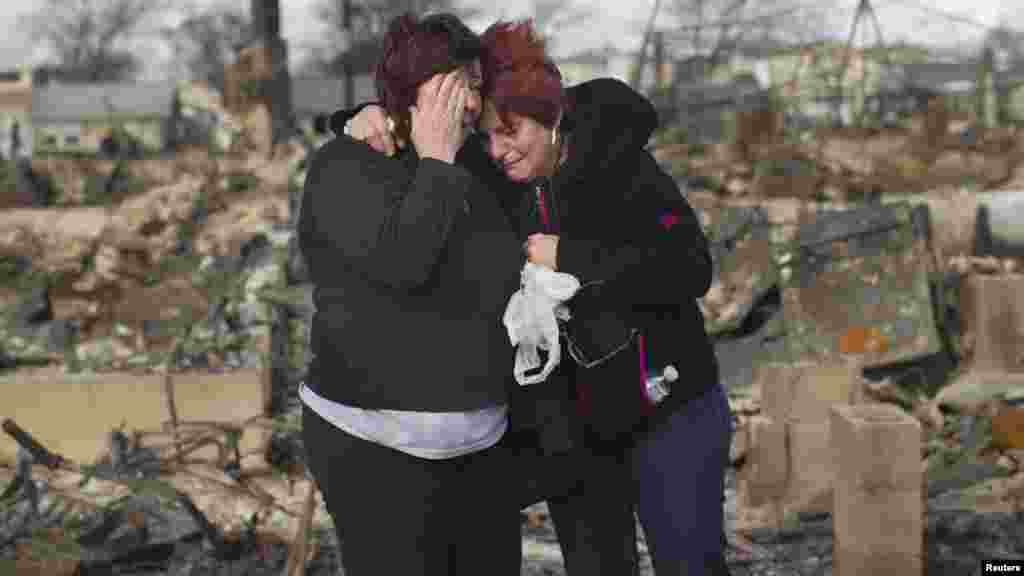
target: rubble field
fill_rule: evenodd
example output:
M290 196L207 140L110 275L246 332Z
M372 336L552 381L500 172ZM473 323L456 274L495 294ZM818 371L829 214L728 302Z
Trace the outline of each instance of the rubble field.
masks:
M296 250L293 216L310 147L296 140L279 146L272 154L242 150L213 156L201 149L145 160L40 159L32 167L55 183L50 206L8 209L0 213L0 382L10 393L0 452L0 565L18 574L338 574L339 557L324 505L303 471L296 391L307 362L312 293ZM815 447L799 444L824 428L831 405L891 405L921 430L919 443L893 457L919 476L921 551L915 556L928 574L976 574L978 557L1024 558L1024 330L1022 253L998 223L1016 217L984 193L1011 198L1018 183L1019 135L1009 130L976 133L951 121L941 132L924 122L909 132L837 133L793 144L768 136L751 143L703 147L655 141L655 155L678 178L707 231L716 264L716 282L700 304L718 355L736 426L726 505L730 565L735 575L831 574L842 549L842 509L834 506L842 479L828 462L837 458L827 432ZM551 522L543 504L523 510L524 574L564 574ZM64 442L55 430L90 430L71 410L17 409L61 386L110 418L81 443ZM238 409L205 415L193 408L212 399ZM134 405L117 407L120 382L130 387ZM785 452L773 452L772 429L787 437ZM653 574L641 534L642 573ZM991 231L978 222L991 217Z

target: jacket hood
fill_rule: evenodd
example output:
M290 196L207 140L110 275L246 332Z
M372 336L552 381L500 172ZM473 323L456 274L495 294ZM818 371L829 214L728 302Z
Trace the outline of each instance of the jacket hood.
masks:
M350 110L345 109L341 109L336 111L329 116L328 125L331 131L335 135L343 135L345 123L349 120L349 118L353 115Z
M609 78L601 78L573 86L568 89L568 97L571 104L570 111L561 126L572 134L572 146L565 170L574 178L580 178L608 167L615 158L633 149L640 149L645 146L658 124L657 112L649 100L620 80Z

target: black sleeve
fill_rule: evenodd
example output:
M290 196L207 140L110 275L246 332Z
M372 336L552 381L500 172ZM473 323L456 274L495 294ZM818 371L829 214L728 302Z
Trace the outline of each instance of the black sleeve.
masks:
M623 304L635 307L677 305L685 299L701 298L711 286L713 269L709 246L695 213L680 192L676 183L645 150L641 152L632 167L630 190L624 192L629 197L630 213L624 223L634 235L628 241L611 247L607 241L559 236L557 261L558 270L575 275L583 283L598 280L605 281L605 290L623 299Z
M507 221L516 230L521 232L522 199L525 197L523 185L512 182L506 178L502 172L488 156L485 150L485 140L478 132L468 138L456 157L456 162L470 171L477 182L490 194L495 195Z
M360 104L353 108L349 109L341 109L331 114L329 121L329 127L336 136L340 136L344 134L344 127L347 122L361 112L365 108L369 106L376 106L383 107L381 103L373 101Z
M341 136L320 150L314 158L305 182L304 205L300 215L300 242L304 255L326 254L371 282L393 288L410 289L425 282L440 255L456 217L463 211L466 196L473 183L471 175L461 167L428 158L419 160L417 168L410 174L402 159L389 158L345 136ZM310 260L310 270L316 277L317 267L331 266L333 262L317 262Z

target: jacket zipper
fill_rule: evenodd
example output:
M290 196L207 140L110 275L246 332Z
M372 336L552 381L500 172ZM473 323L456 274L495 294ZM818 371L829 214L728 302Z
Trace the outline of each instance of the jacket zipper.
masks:
M550 234L551 230L551 223L544 192L543 185L537 184L535 188L536 207L546 234Z

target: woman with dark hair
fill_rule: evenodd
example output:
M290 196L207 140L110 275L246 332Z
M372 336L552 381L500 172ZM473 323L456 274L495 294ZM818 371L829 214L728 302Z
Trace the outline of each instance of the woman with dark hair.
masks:
M300 395L303 405L303 439L311 472L321 491L339 536L345 573L351 576L520 574L519 502L510 496L501 441L506 431L512 364L501 315L508 297L517 287L520 246L493 193L485 191L454 159L480 112L480 40L453 15L436 15L418 19L406 15L391 22L376 75L377 92L392 121L399 154L390 157L350 138L335 138L316 152L307 174L299 222L300 246L314 284L316 310L311 333L313 359Z
M547 497L570 572L580 574L617 573L579 564L579 549L620 546L624 529L632 528L633 503L644 530L656 573L663 576L729 573L724 560L722 496L732 430L728 402L719 381L718 367L696 300L707 292L713 276L708 244L695 215L671 177L662 170L645 147L658 121L652 105L618 80L600 79L563 89L560 74L529 22L498 22L483 33L484 100L480 147L491 160L474 163L473 172L499 194L507 212L518 226L529 261L575 276L583 287L568 303L571 319L563 325L564 359L550 385L566 383L582 433L580 468L584 480L565 496ZM373 108L354 120L359 132L381 137Z

